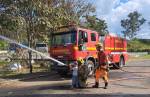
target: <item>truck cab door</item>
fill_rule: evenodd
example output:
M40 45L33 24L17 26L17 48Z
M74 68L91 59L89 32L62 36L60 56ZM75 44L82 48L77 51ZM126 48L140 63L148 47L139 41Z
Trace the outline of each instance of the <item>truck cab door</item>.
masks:
M78 39L78 43L79 51L86 51L87 47L86 49L86 44L88 41L88 37L87 32L81 31L80 29L79 34L78 38L79 37Z

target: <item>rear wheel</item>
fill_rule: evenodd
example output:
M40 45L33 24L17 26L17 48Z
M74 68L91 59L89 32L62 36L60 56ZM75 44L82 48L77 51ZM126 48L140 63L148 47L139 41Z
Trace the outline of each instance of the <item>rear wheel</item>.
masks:
M123 57L121 57L119 63L119 68L123 68L123 67L125 64Z
M94 63L92 61L88 60L87 63L88 70L89 74L88 72L89 76L92 76L94 73Z
M122 57L121 56L119 63L114 63L113 67L116 69L118 69L123 68L123 67L125 64L124 58Z

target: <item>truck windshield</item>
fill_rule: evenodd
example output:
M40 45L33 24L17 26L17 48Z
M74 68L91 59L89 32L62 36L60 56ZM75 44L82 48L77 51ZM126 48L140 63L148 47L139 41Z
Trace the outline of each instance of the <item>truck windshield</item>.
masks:
M53 34L52 41L52 45L62 45L71 44L76 42L76 31L71 31L67 32L63 32L55 34Z

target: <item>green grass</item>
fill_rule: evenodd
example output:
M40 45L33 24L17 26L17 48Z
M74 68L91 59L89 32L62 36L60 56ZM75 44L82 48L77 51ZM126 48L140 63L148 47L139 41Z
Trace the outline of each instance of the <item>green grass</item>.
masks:
M129 61L133 61L144 60L150 60L150 54L148 55L147 55L136 57L131 56L133 57L129 57L128 63Z
M150 42L145 42L138 39L134 39L129 41L128 42L128 51L136 51L134 52L139 51L146 51L150 50Z
M140 58L146 59L150 59L150 54L148 55L143 56Z
M7 78L9 76L17 75L17 72L9 71L0 71L0 78Z
M33 72L31 75L28 70L28 72L17 72L13 71L15 72L11 71L1 71L0 74L0 78L7 79L21 79L19 80L23 79L30 78L34 77L32 78L37 77L41 75L45 75L51 73L49 72L41 72L43 71L39 72Z
M3 50L8 48L8 43L4 41L0 40L0 50Z
M7 65L8 64L10 63L5 61L0 61L0 68L1 68Z
M6 69L2 69L6 67L5 66L10 63L3 61L5 62L0 62L1 66L0 64L0 78L2 78L6 79L4 78L9 79L21 79L29 77L32 77L34 75L39 75L41 73L47 73L51 70L47 67L40 67L40 65L36 64L33 65L33 74L29 74L29 68L24 68L19 71L11 71ZM5 63L6 65L4 65Z
M9 63L5 61L0 61L0 65L3 65Z

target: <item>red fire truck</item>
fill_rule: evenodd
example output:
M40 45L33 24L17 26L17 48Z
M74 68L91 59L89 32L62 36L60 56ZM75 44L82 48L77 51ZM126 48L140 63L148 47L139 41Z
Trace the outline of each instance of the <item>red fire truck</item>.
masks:
M97 53L95 45L99 42L103 43L105 53L109 56L110 65L121 68L124 66L127 59L127 41L124 39L117 36L108 34L104 36L99 36L98 32L87 29L85 29L78 27L74 26L70 26L68 27L64 27L59 30L61 31L56 32L53 34L52 35L52 41L51 46L49 50L50 55L54 58L66 64L69 64L75 61L80 57L84 59L90 71L91 71L90 73L91 75L97 62ZM52 65L52 69L53 69L57 70L60 74L64 74L68 73L69 69L69 67L68 65L64 66L62 66L56 63L57 64Z

